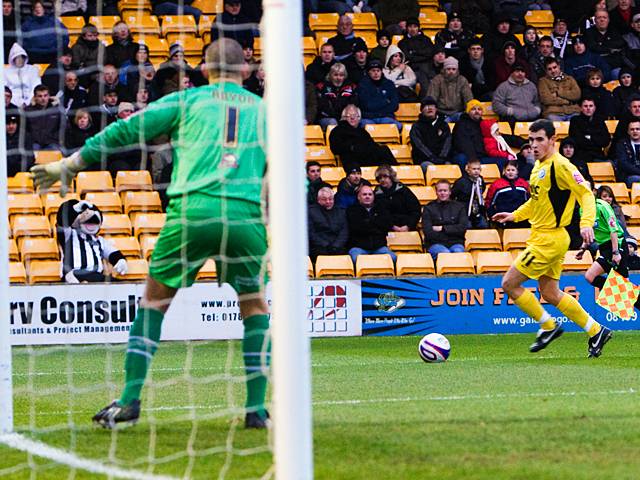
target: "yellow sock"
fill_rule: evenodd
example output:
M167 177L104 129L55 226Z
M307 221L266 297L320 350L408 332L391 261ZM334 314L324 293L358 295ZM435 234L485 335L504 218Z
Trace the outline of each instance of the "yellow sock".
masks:
M525 289L523 294L513 301L525 313L540 323L543 330L552 330L555 326L555 322L545 310L537 299L530 291Z
M601 325L594 320L573 297L565 293L560 302L558 303L557 308L572 321L584 329L590 337L598 334L601 329Z

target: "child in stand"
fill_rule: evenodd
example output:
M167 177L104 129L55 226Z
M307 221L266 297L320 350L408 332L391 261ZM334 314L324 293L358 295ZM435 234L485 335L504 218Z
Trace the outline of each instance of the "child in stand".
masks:
M457 201L467 205L467 214L472 228L488 228L483 201L483 193L485 189L485 182L481 174L481 162L477 159L470 159L465 166L465 170L462 175L454 184L451 193L452 198Z
M377 41L378 45L371 50L369 55L371 59L378 59L384 64L386 60L387 49L391 43L391 35L389 31L385 29L380 29L376 34Z

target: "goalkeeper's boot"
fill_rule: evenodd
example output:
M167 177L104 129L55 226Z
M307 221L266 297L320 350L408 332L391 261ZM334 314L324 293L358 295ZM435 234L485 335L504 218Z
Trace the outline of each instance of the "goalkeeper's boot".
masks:
M594 358L599 357L605 344L612 338L613 334L611 330L603 326L598 334L588 339L588 352L589 350L588 358Z
M530 352L537 352L545 348L554 340L558 338L562 335L564 331L559 323L557 323L553 330L540 330L537 335L534 343L529 348Z
M104 428L111 429L115 428L117 424L121 423L125 426L134 425L138 420L140 416L140 400L134 400L131 404L124 406L120 404L116 399L113 402L101 410L92 418L93 422L99 424Z
M247 412L245 419L245 429L262 429L269 428L271 425L270 416L268 411L264 409L263 414L256 412Z

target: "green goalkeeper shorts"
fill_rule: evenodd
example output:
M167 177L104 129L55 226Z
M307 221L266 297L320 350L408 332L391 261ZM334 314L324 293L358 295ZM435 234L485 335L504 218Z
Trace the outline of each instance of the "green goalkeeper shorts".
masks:
M189 287L193 284L200 269L209 257L214 259L219 283L229 283L239 295L255 293L263 290L267 279L265 254L267 250L266 230L262 218L261 207L253 203L237 200L224 200L204 195L193 195L172 199L168 206L166 223L161 231L151 258L149 275L159 282L173 288Z

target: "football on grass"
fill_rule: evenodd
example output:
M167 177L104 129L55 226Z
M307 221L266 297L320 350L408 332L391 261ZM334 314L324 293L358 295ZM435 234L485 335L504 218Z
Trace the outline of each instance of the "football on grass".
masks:
M431 333L424 336L420 341L418 347L418 352L421 359L428 363L438 363L446 361L450 353L450 344L448 339L444 336L438 333Z

